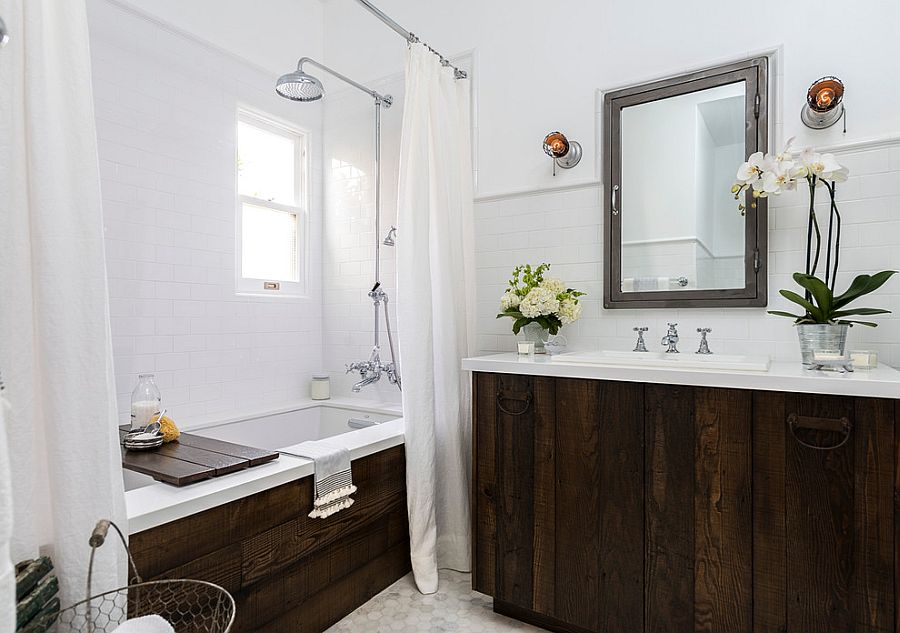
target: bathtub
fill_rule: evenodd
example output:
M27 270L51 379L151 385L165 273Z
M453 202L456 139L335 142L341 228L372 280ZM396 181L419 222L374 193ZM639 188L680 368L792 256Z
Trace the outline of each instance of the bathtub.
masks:
M370 402L334 399L326 401L303 401L266 411L201 419L182 424L183 431L221 440L271 450L284 450L289 453L294 445L307 441L328 438L346 445L354 460L403 444L403 422L399 407ZM130 471L123 471L129 532L134 534L313 474L313 463L309 460L290 455L282 455L273 462L179 488L155 481L151 477Z

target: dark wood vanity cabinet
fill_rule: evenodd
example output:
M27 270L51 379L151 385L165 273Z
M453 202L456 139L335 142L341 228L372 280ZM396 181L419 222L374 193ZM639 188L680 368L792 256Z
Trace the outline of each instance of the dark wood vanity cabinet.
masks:
M895 611L900 580L900 481L898 441L900 406L891 400L499 374L474 374L474 588L495 598L495 610L550 629L569 632L764 633L872 632L897 633L900 627Z

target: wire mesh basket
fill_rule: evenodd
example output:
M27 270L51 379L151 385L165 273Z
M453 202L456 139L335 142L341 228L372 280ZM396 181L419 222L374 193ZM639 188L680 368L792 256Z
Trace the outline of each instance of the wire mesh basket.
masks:
M56 627L57 633L112 633L124 620L155 614L169 622L177 633L228 633L235 618L235 603L230 593L218 585L200 580L174 579L142 581L121 530L113 523L105 520L98 523L90 539L92 550L88 570L86 599L60 611ZM135 582L127 586L91 596L91 580L94 556L97 548L104 543L109 526L115 529L126 551Z

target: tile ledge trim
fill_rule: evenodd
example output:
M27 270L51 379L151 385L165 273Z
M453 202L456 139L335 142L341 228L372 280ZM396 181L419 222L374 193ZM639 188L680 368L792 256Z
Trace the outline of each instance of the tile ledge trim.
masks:
M474 200L476 204L494 202L509 199L596 188L602 188L602 181L596 180L588 180L569 184L532 188L526 188L475 196ZM896 133L858 140L836 143L815 148L819 151L834 153L848 153L871 150L888 147L900 146L900 133Z

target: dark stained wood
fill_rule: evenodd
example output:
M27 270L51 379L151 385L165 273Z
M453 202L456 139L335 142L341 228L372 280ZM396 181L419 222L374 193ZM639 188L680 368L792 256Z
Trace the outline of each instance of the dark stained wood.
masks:
M176 486L182 486L208 479L214 476L215 469L202 465L158 454L153 451L131 451L122 446L121 448L123 468L153 477L156 480Z
M753 620L755 633L786 632L787 598L785 500L786 394L771 392L754 392L753 397L753 559L752 563L753 583Z
M694 631L710 633L750 633L752 629L752 578L751 555L752 549L751 462L752 394L748 391L698 388L694 390L696 458L694 493Z
M855 437L851 436L847 444L836 450L823 451L807 448L792 438L787 439L786 497L787 569L787 631L849 631L855 627L851 616L853 559L853 537L852 533L854 500L853 465ZM853 419L853 399L800 394L787 397L787 413L811 417L841 418ZM833 432L806 431L803 436L805 441L819 445L835 444Z
M526 622L541 628L559 633L593 633L592 631L574 625L559 619L516 605L504 602L499 600L494 600L494 611L499 614Z
M896 604L900 587L900 410L895 400L503 375L476 375L474 516L476 588L495 596L494 611L555 631L669 633L900 633ZM849 441L832 450L809 448L796 439L822 448L838 445L850 427ZM503 406L521 414L504 413L497 405L498 393L511 400ZM483 555L494 564L495 574L481 573ZM512 405L529 401L533 406L521 411ZM482 509L497 510L484 521Z
M900 633L900 613L897 609L897 605L900 600L900 402L894 401L894 488L893 492L894 500L894 589L895 633Z
M493 596L495 592L497 559L496 550L497 532L496 509L497 480L496 475L497 451L496 447L497 429L497 410L495 398L499 388L497 374L475 373L473 383L473 498L473 588L477 591Z
M164 444L159 448L147 451L134 451L121 447L123 468L148 475L159 481L178 486L187 485L213 477L220 476L265 463L278 458L278 453L202 437L187 433L182 433L178 440ZM126 434L127 428L119 428L120 438Z
M195 448L188 445L182 445L177 440L163 445L156 449L152 453L186 461L213 469L215 476L220 476L245 469L250 466L250 461L245 458L232 456Z
M535 415L533 381L530 377L507 375L500 375L499 380L499 397L497 401L497 559L496 598L528 608L532 606L533 593L534 485L534 433Z
M686 633L693 630L694 580L694 523L693 500L694 466L694 428L693 393L690 388L649 385L645 388L646 469L646 489L645 630L649 633Z
M534 430L534 527L533 585L532 608L536 612L552 616L555 612L556 565L557 516L556 509L556 445L557 411L556 384L560 381L544 377L537 377L534 381L535 413Z
M639 384L610 382L601 384L599 410L600 438L598 450L600 487L599 494L599 593L597 597L599 616L598 631L613 633L620 631L642 631L644 626L644 426L643 421L644 399L644 386Z
M406 502L404 447L400 446L353 461L354 480L359 488L354 506L321 521L307 518L312 504L312 477L307 477L131 536L131 546L138 569L146 579L187 577L218 583L233 593L238 609L233 633L284 631L307 631L319 633L410 570Z
M854 516L853 521L854 543L853 595L851 605L857 630L875 633L891 633L895 625L894 578L894 539L897 526L894 522L893 492L894 480L894 453L892 446L894 439L894 403L888 400L870 399L855 399L854 458Z
M242 541L243 575L245 585L289 567L298 559L340 538L357 526L394 509L399 505L405 504L405 469L404 446L398 446L376 454L377 459L364 459L353 462L354 481L358 491L354 494L355 504L349 508L323 520L310 518L308 514L312 509L312 493L301 499L301 509L298 516L271 529Z
M556 390L556 503L557 521L561 528L557 535L556 550L556 567L565 572L558 575L554 614L558 619L588 630L596 630L599 624L600 504L601 491L599 450L600 440L600 392L602 383L590 380L566 379L557 381Z
M252 467L278 459L278 452L235 444L230 442L209 438L194 434L182 433L178 440L179 444L235 457L247 459Z

